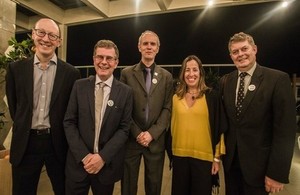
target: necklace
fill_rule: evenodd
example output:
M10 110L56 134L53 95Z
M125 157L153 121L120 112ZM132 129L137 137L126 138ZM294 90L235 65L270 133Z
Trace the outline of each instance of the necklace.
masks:
M187 93L191 94L192 101L193 100L197 99L196 98L196 96L199 92L198 91L194 92L187 91Z

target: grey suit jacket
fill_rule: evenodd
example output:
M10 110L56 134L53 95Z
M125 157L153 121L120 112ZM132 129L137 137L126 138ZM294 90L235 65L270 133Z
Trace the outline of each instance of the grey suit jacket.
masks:
M264 67L257 65L251 80L252 89L250 86L243 102L240 120L236 120L236 115L235 98L238 75L237 70L227 75L222 78L225 84L223 90L223 99L225 108L229 122L229 130L225 133L226 154L224 160L225 171L230 169L236 147L238 154L242 172L247 183L254 186L259 186L264 184L265 175L282 183L288 183L288 179L293 151L296 126L295 100L292 92L290 79L288 75L280 71Z
M65 132L69 145L69 149L67 157L66 170L66 176L75 181L82 181L88 174L83 167L82 159L89 153L93 153L95 130L95 102L94 98L95 80L95 76L92 77L81 79L75 82L70 98L64 122ZM105 165L97 175L100 182L104 184L110 184L120 180L123 173L123 166L125 151L125 144L127 140L132 119L131 117L132 109L132 91L130 87L114 79L113 81L109 99L110 104L107 105L103 119L99 141L99 154L105 162Z
M151 134L154 139L149 146L150 151L155 153L158 152L162 152L165 148L165 131L169 126L170 122L171 108L171 104L173 92L173 82L171 73L164 69L156 65L154 71L149 96L147 94L145 84L145 80L141 66L141 64L138 64L128 67L122 70L121 74L120 81L132 87L133 91L134 103L132 117L133 115L133 123L131 127L130 136L129 140L132 142L136 142L136 137L143 131L147 131ZM146 125L145 113L147 102L149 98L149 115L148 122Z
M11 116L14 122L13 126L13 130L11 145L10 161L13 165L17 166L21 161L25 152L29 138L32 120L33 106L33 58L30 58L10 64L8 67L6 78L6 93ZM64 62L58 59L57 64L57 68L54 82L53 91L51 96L50 109L49 113L50 117L51 133L54 149L59 160L64 164L67 150L67 144L64 133L63 126L63 120L70 94L75 80L80 78L80 72L71 65Z

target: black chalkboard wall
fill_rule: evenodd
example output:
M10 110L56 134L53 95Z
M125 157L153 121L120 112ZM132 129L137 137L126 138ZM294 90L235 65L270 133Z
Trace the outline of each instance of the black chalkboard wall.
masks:
M92 56L94 44L101 39L110 39L116 43L120 51L120 65L130 65L140 61L140 55L137 49L137 43L139 35L146 30L153 30L159 35L161 43L160 51L156 59L157 64L180 64L187 55L192 54L198 55L204 64L227 64L232 63L228 53L227 45L229 39L234 33L242 31L250 34L253 36L258 47L257 61L262 65L286 71L290 74L295 73L300 74L300 1L296 0L287 9L278 9L280 2L274 2L233 6L211 8L207 10L202 9L196 10L168 13L144 16L137 16L125 18L68 27L67 56L67 61L74 65L83 65L92 64Z

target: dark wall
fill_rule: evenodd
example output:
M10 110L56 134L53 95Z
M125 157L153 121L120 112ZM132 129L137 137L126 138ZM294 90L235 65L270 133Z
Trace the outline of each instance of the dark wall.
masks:
M258 47L257 61L262 65L282 70L288 72L289 74L296 73L300 74L300 1L295 1L286 9L280 9L274 11L280 3L276 2L213 8L206 11L202 9L198 10L170 13L148 16L142 16L116 20L94 23L69 27L68 31L67 56L67 61L74 65L83 65L92 64L92 56L94 44L101 39L110 39L116 43L120 51L120 65L129 65L137 63L140 59L140 55L137 48L137 43L139 35L144 31L149 29L154 31L159 35L161 43L161 48L156 60L157 64L180 64L187 55L194 54L200 57L204 64L230 64L232 62L228 54L227 44L229 39L234 33L242 31L251 34L254 38Z
M156 60L157 64L180 64L187 55L191 54L195 54L199 56L204 64L227 64L232 62L228 54L227 44L229 39L234 33L242 31L251 34L254 38L258 47L257 61L262 65L282 70L291 74L296 73L300 74L299 70L300 62L300 1L295 1L286 9L278 9L274 11L279 5L278 2L244 5L225 7L218 7L207 10L197 10L138 17L95 23L69 27L68 32L68 50L67 54L69 62L75 65L79 65L92 64L92 57L93 47L96 42L101 39L111 39L118 45L120 52L120 65L130 65L139 61L140 55L137 49L137 43L139 35L145 30L149 29L154 31L159 35L161 43L161 48Z

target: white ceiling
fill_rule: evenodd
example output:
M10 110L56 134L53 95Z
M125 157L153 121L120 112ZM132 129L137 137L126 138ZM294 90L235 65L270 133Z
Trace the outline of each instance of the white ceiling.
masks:
M42 17L48 17L53 19L60 24L68 26L81 24L122 18L127 17L133 17L139 15L147 15L188 10L202 9L208 5L208 0L10 0L16 2L18 7L23 9L21 11L17 11L16 22L17 32L31 29L35 22ZM214 6L231 6L235 5L259 3L277 1L282 1L280 0L214 0ZM66 8L69 3L72 3L73 8ZM28 10L34 13L23 12ZM58 5L58 3L64 4L66 6Z

